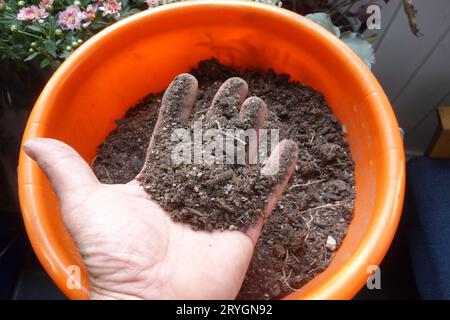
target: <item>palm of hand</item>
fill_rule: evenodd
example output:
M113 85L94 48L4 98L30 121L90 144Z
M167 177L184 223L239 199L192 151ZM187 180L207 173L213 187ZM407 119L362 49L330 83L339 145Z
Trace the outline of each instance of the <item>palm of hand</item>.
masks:
M190 298L217 298L230 299L236 296L243 280L254 246L254 240L245 234L237 231L215 232L193 231L189 226L173 222L167 214L153 202L136 182L123 185L100 185L90 186L84 199L63 206L65 222L76 242L82 255L90 277L92 298ZM92 214L86 216L86 211Z

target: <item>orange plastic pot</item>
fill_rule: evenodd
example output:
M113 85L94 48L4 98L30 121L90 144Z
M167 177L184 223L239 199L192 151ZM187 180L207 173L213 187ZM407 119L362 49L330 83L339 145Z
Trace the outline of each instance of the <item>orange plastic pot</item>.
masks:
M398 126L390 104L376 79L355 54L330 33L301 16L280 8L249 2L223 1L196 1L164 6L135 15L113 25L92 38L73 53L51 78L35 105L27 125L23 139L34 137L50 137L62 140L72 146L90 163L95 155L97 147L115 126L114 120L121 118L126 110L149 92L158 92L165 89L175 75L188 71L201 60L215 56L223 63L237 67L264 70L270 68L286 73L324 93L326 99L336 115L348 129L347 137L356 166L356 196L354 216L345 239L328 268L287 299L350 299L366 282L372 265L378 265L388 249L396 230L401 213L404 193L404 152ZM88 298L88 278L80 256L60 217L58 201L42 171L21 151L19 167L19 193L22 212L29 238L40 261L58 287L71 299ZM76 284L76 271L72 265L82 266L80 288Z

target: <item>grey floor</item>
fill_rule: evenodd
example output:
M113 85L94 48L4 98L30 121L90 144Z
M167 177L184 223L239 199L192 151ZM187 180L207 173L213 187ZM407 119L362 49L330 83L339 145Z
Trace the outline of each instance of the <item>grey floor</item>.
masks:
M18 280L11 297L12 300L65 300L65 297L52 281L51 279L44 270L32 252L25 253L24 261Z

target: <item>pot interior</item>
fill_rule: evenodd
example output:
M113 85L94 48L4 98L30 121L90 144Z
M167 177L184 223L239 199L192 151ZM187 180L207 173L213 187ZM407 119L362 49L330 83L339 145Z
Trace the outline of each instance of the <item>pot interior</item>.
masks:
M140 14L114 25L90 40L74 53L52 78L36 104L24 137L41 136L59 139L71 145L91 164L97 147L115 126L114 121L122 117L129 107L149 93L164 90L174 76L182 72L187 72L201 60L216 57L221 62L235 67L262 70L272 68L279 73L285 73L323 93L333 111L347 129L347 137L355 163L356 197L354 217L343 244L326 270L288 298L349 298L359 290L366 280L368 265L379 263L388 247L397 226L403 193L403 152L397 125L390 106L382 90L372 75L355 55L330 34L303 18L284 10L252 4L227 4L219 2L213 5L204 3L169 6ZM58 202L46 178L33 162L22 154L19 177L21 203L28 232L34 248L47 271L65 294L72 298L86 298L88 284L85 269L81 270L81 288L69 289L66 284L72 272L69 266L82 264L79 254L59 215Z

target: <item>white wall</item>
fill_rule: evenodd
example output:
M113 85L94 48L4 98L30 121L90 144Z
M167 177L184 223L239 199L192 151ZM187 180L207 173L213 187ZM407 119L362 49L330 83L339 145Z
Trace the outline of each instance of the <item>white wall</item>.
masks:
M382 26L379 39L375 45L376 53L376 63L373 70L387 94L393 106L401 127L405 130L405 146L408 154L420 154L425 151L438 123L435 111L438 105L450 105L450 0L414 0L413 2L418 11L417 22L423 34L420 38L415 37L409 29L408 22L400 0L391 0L382 10Z

